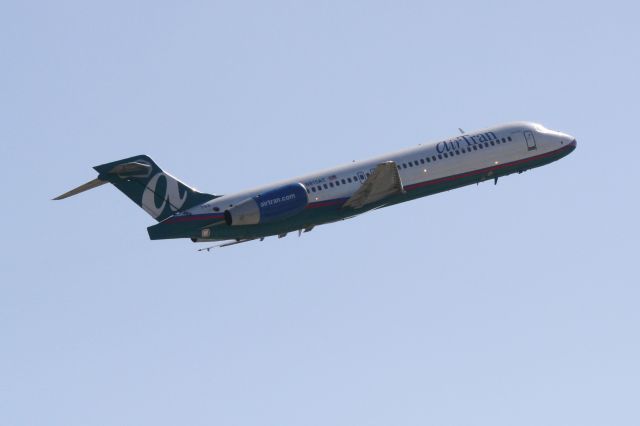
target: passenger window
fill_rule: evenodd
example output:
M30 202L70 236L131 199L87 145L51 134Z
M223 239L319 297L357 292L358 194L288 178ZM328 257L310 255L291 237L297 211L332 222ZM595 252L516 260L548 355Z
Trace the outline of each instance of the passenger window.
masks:
M427 163L430 163L431 161L429 157L427 157L426 160Z
M445 158L448 158L448 154L446 153L443 154Z
M438 154L438 158L441 159L443 158L442 154Z
M327 184L323 184L324 188L324 189L328 189L328 185Z
M329 187L334 187L334 183L332 182L331 181L329 185L331 186Z
M425 164L425 160L424 159L420 159L421 164Z
M456 150L455 153L456 155L460 155L460 151L458 150Z
M494 141L492 141L489 143L493 146L495 146L495 145Z
M435 154L433 157L432 155L432 161L434 161L435 162L437 158L436 158Z
M314 187L311 188L312 192L316 192L316 188Z
M341 180L341 181L343 185L346 184L346 180L344 179Z
M336 186L339 186L340 184L341 183L337 180L335 183Z
M352 179L350 177L346 180L350 183L352 183Z
M477 150L477 149L476 145L474 145L472 146L473 150Z
M508 141L512 141L512 138L510 136L506 139L508 139Z
M502 138L502 143L505 143L506 142L505 138Z

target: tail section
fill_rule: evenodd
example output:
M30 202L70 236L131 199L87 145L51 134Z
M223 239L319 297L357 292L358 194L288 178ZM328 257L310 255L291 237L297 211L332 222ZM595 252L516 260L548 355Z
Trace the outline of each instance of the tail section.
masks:
M182 211L216 198L214 195L199 192L181 182L177 179L164 171L150 158L144 155L140 155L93 167L99 174L97 178L54 199L63 199L98 186L108 182L112 184L159 222L171 216L177 212Z

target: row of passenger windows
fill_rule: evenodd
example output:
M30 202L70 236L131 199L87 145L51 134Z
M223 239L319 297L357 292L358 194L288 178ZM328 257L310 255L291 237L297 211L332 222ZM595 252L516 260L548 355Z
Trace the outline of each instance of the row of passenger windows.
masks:
M443 153L424 158L414 161L410 161L407 163L398 164L398 169L416 166L427 163L435 162L440 159L441 160L445 158L452 157L455 155L459 155L472 152L473 151L481 150L495 145L512 141L512 139L509 135L509 137L481 143L449 152L450 153Z
M427 163L435 162L442 159L471 152L484 149L494 145L512 141L512 139L509 135L509 137L481 143L449 152L435 155L406 163L399 164L397 165L398 169L416 166ZM342 185L345 185L349 183L357 183L366 180L370 175L370 173L366 173L366 178L364 174L358 175L352 177L337 179L331 182L307 188L307 193L318 192Z
M345 185L349 183L355 183L366 180L370 175L370 173L366 173L358 176L349 177L347 178L337 179L334 181L320 185L311 187L306 189L308 193L313 192L320 192L320 191L335 187L339 187L341 184Z

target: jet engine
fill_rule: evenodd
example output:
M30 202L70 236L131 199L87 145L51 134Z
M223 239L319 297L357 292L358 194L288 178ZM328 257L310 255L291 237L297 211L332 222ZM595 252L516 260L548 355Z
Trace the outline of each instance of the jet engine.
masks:
M224 211L225 222L231 226L254 225L274 222L288 218L304 210L308 203L307 191L305 187L302 183L298 183L288 185L272 190L260 194L243 201L236 205Z

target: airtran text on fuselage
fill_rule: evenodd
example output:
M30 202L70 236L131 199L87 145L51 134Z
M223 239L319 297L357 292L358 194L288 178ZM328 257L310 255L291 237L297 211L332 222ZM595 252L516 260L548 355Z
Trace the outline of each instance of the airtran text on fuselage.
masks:
M455 138L440 142L435 146L438 153L443 153L456 150L462 147L469 147L486 142L498 140L494 132L485 132L474 135L461 135Z
M296 198L296 193L291 193L293 194L288 194L283 196L270 199L263 201L260 202L260 207L262 208L275 205L279 203L288 201L292 200Z

